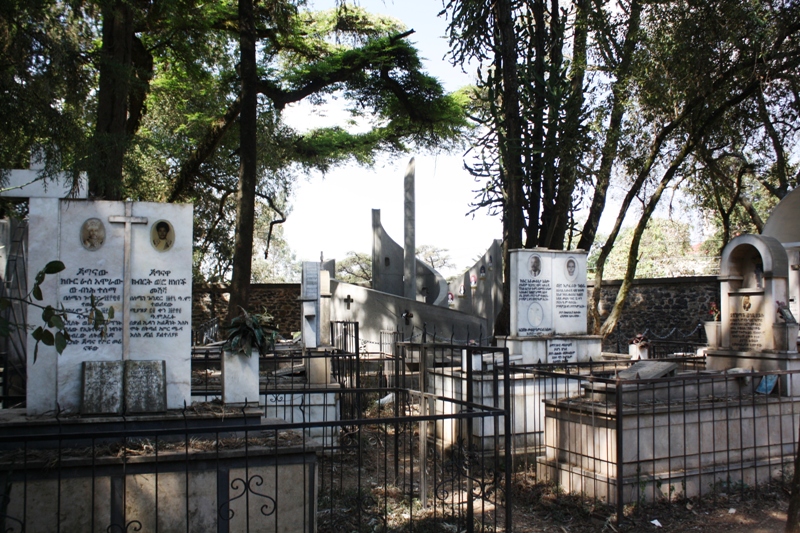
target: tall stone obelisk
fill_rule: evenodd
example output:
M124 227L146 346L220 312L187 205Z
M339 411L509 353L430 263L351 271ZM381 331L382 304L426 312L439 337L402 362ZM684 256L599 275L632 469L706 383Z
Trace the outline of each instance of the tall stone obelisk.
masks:
M404 270L403 277L404 297L411 299L416 300L416 265L415 242L415 161L412 156L407 167L404 179Z

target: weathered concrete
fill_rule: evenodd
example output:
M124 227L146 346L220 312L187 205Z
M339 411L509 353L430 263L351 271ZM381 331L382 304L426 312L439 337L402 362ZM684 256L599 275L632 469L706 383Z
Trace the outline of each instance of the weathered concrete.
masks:
M125 530L138 523L142 531L242 532L246 531L315 532L317 488L316 444L307 440L304 446L261 447L252 443L248 448L245 462L245 448L210 452L194 450L189 454L165 451L155 455L140 455L123 459L114 457L97 457L94 461L78 458L62 459L58 470L42 461L28 460L24 469L0 459L0 476L8 474L11 487L7 509L3 511L7 525L11 525L9 518L24 517L26 531L54 531L57 519L62 531L104 532L114 529ZM4 496L5 488L3 484L0 494Z
M734 377L698 376L661 382L635 382L623 385L623 398L617 398L613 385L597 384L585 387L588 393L582 398L546 400L545 455L537 461L537 478L554 482L568 492L580 493L614 503L618 501L618 476L622 485L622 499L624 503L665 498L691 497L706 493L722 484L724 490L731 484L742 482L752 485L780 476L793 461L797 427L800 422L800 400L775 396L751 395L757 384L738 374ZM621 456L618 455L618 443L622 443Z

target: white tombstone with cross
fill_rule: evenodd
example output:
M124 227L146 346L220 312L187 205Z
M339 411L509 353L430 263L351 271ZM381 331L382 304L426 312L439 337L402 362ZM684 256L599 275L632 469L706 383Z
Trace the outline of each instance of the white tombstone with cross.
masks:
M65 264L66 270L48 278L42 286L45 303L61 305L72 313L66 327L72 339L62 354L58 355L53 348L39 345L36 363L29 355L27 407L31 415L57 410L90 414L104 414L146 412L178 408L191 401L191 288L193 214L191 205L140 202L80 201L31 197L29 213L29 281L47 262L58 259ZM105 316L113 306L114 315L104 335L80 317L91 305L92 298L98 299ZM28 324L35 327L42 323L41 311L31 306L28 315ZM86 407L99 399L110 402L111 407ZM155 397L156 408L148 405L154 395L163 394L163 401ZM33 354L33 343L30 339L28 353Z

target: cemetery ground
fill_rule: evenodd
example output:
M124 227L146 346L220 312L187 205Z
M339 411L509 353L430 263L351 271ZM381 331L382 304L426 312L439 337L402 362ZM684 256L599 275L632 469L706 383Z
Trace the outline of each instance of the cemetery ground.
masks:
M727 490L720 488L699 498L626 505L623 524L616 524L615 508L593 499L565 493L553 484L537 482L534 468L518 470L513 477L513 533L657 532L747 533L782 533L785 528L790 491L789 481L775 481L755 487L736 485ZM319 533L331 533L341 531L385 531L397 532L410 530L407 492L388 484L383 476L373 474L384 471L368 458L382 455L367 453L362 457L360 486L364 487L359 507L357 472L359 467L356 454L351 454L332 468L340 474L342 483L349 488L338 501L321 501ZM441 514L429 523L425 520L438 513L432 506L427 511L419 509L419 501L414 499L413 531L423 532L458 531L456 527L449 529ZM379 427L365 426L360 437L366 448L382 447ZM498 531L503 531L504 509L500 508L487 522L498 524ZM491 505L484 510L490 514L495 511ZM485 531L476 523L476 531ZM359 518L363 526L358 529ZM324 508L330 504L330 512ZM476 515L481 507L477 504Z

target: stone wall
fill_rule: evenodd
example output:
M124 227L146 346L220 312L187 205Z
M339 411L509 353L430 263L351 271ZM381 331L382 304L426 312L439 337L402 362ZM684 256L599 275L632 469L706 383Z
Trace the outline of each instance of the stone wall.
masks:
M291 338L292 332L300 331L300 284L292 283L274 284L252 284L248 311L261 312L265 310L274 317L279 327L280 334L286 338ZM197 328L214 317L224 318L229 300L229 287L220 285L205 286L195 285L193 292L193 310L192 319L193 327Z
M635 280L629 293L628 300L616 332L610 336L603 349L616 352L618 344L625 352L628 339L647 330L653 339L664 336L676 328L671 340L682 340L684 336L694 332L694 337L703 333L695 331L699 323L709 319L708 313L711 302L720 302L719 282L715 276L644 279ZM253 284L251 290L250 309L259 312L264 308L274 316L283 336L288 338L292 332L300 331L300 284ZM224 317L227 310L229 288L221 286L194 286L193 324L195 328L214 317ZM610 312L621 284L619 280L603 281L601 309ZM591 281L587 288L593 289Z
M626 305L616 331L609 337L604 345L604 350L617 351L618 344L623 352L627 350L627 341L638 333L648 332L650 340L657 340L669 336L668 340L681 341L686 337L697 338L703 335L701 323L710 319L709 309L712 302L720 304L720 286L716 276L698 276L694 277L643 279L635 280L629 292ZM622 282L618 279L602 282L601 301L600 305L601 315L606 316L611 311ZM593 290L593 283L589 282L588 290Z

